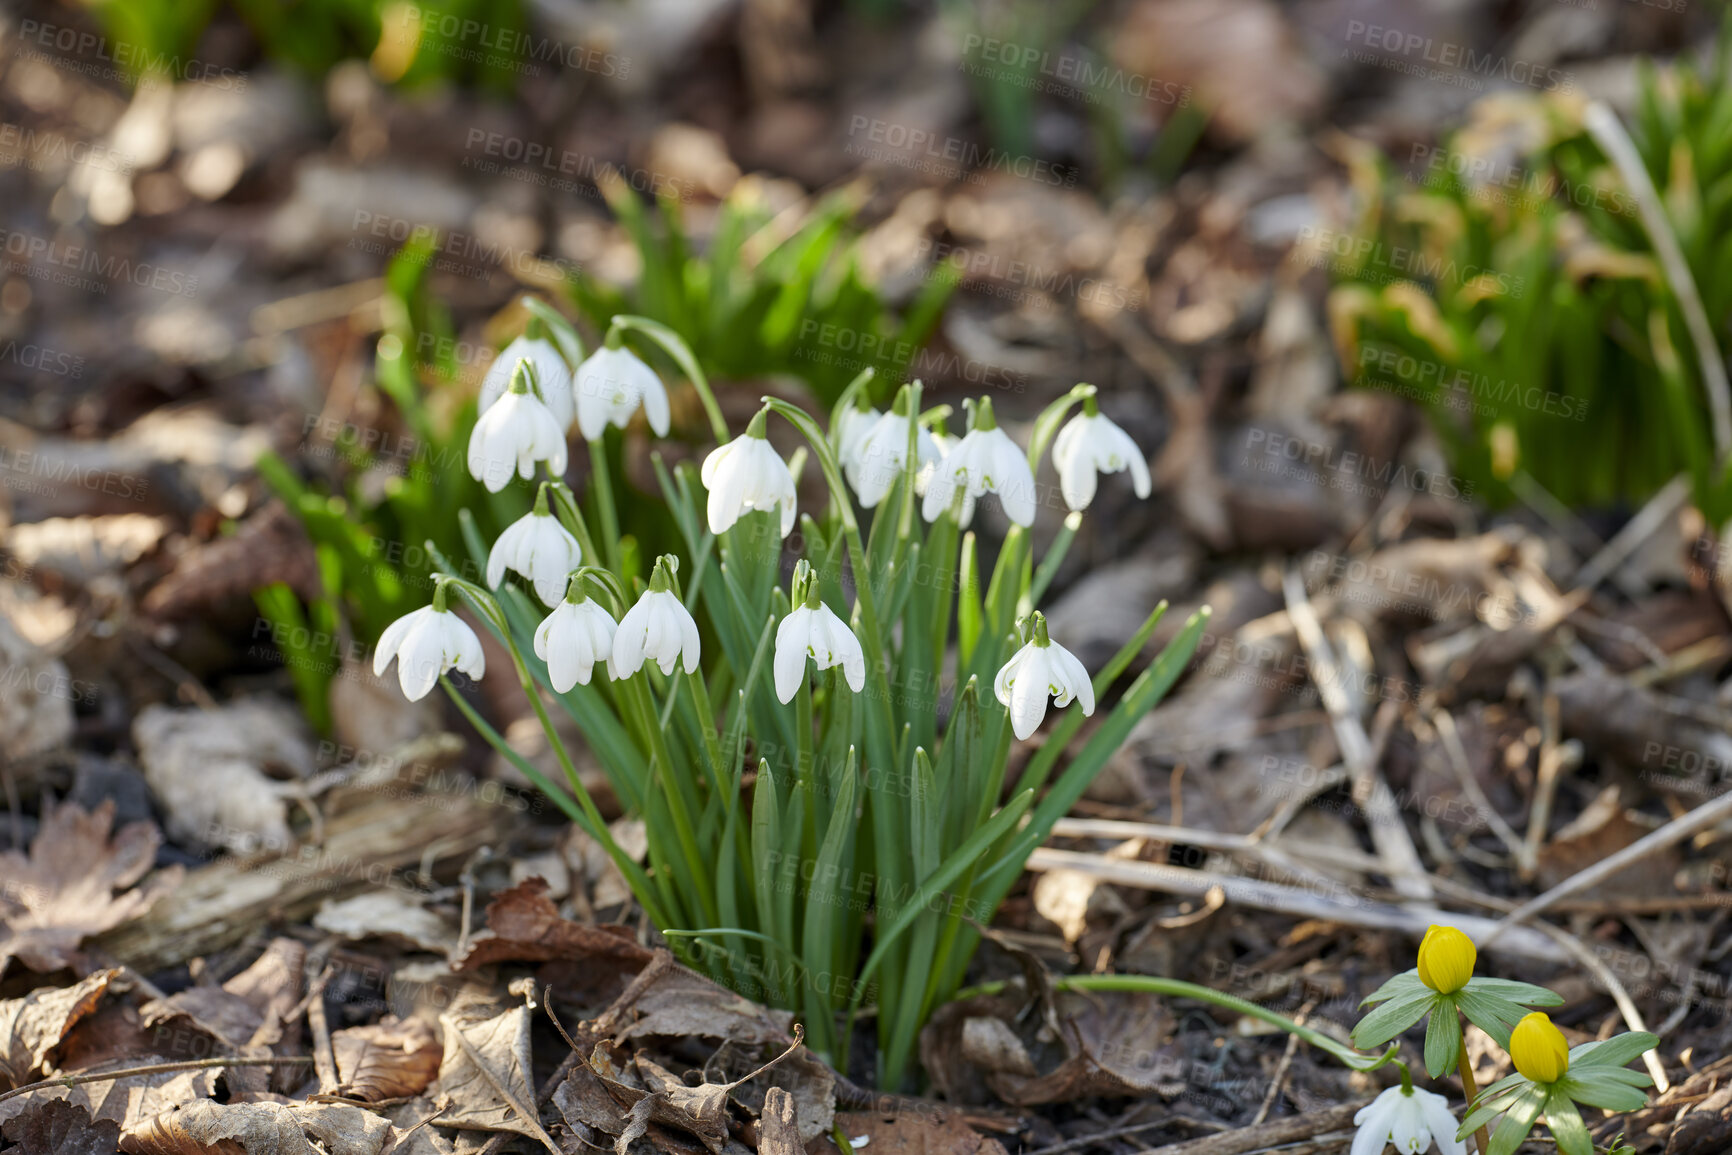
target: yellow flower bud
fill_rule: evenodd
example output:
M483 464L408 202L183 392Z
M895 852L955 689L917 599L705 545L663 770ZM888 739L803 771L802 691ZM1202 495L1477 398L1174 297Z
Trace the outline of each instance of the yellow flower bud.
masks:
M1417 966L1420 979L1427 986L1440 993L1452 993L1462 988L1472 976L1477 954L1475 946L1466 934L1453 927L1432 924L1426 933L1419 949Z
M1531 1012L1521 1019L1511 1033L1509 1051L1516 1069L1523 1075L1537 1083L1551 1083L1562 1077L1568 1068L1568 1045L1561 1032L1543 1012Z

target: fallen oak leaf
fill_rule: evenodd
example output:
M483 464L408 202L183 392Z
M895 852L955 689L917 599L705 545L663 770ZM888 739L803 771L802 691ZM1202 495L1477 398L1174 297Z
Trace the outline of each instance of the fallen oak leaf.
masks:
M73 804L45 807L41 827L31 845L28 858L16 851L0 852L0 875L9 881L0 891L0 975L14 958L42 974L68 966L82 940L137 916L178 883L183 872L178 866L161 871L146 888L131 889L150 870L162 837L153 824L144 821L126 824L110 838L115 810L114 801L106 800L90 813Z
M0 1135L18 1146L10 1155L114 1155L122 1132L119 1124L111 1119L93 1120L89 1112L81 1106L62 1100L44 1100L30 1105L24 1112L0 1126Z
M128 1155L380 1155L392 1129L390 1122L360 1107L335 1104L286 1104L271 1102L224 1104L199 1099L149 1119L136 1130L122 1137L120 1149Z
M120 968L110 968L92 974L70 988L39 988L18 999L0 1000L0 1089L10 1089L27 1084L34 1073L49 1070L49 1059L77 1022L92 1012L111 989L118 993L127 989Z
M460 1129L511 1132L537 1139L558 1155L559 1149L540 1124L532 1104L535 1100L530 1080L532 1066L530 1042L532 988L513 983L511 990L525 993L526 1003L489 1018L476 1011L480 1000L463 991L456 1005L439 1017L444 1033L443 1059L439 1071L439 1086L452 1103L440 1125Z
M395 1016L388 1016L379 1023L336 1031L331 1039L340 1082L334 1093L372 1103L414 1096L422 1092L439 1072L444 1051L430 1026L418 1019L398 1020Z

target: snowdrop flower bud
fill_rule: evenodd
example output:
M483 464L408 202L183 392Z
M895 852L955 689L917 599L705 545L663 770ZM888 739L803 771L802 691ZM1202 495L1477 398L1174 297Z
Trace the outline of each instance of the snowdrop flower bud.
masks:
M624 429L639 407L643 408L648 423L657 436L666 436L670 425L670 409L666 388L655 371L621 343L617 329L610 329L604 346L598 349L578 367L573 385L578 428L587 441L600 440L609 424Z
M1151 491L1151 481L1146 459L1137 445L1122 428L1099 412L1096 399L1092 395L1084 399L1082 412L1070 420L1058 434L1053 446L1053 460L1060 477L1062 495L1071 510L1084 510L1096 494L1097 474L1131 470L1136 496L1146 499Z
M617 680L632 676L641 668L646 659L657 663L664 675L670 675L679 661L689 675L698 667L700 639L695 621L672 590L667 571L669 564L677 568L677 559L665 556L657 561L648 589L620 621L613 638L608 664L610 678Z
M491 364L482 382L478 407L483 413L505 395L517 363L521 360L528 360L534 369L534 394L548 409L562 433L570 429L574 416L570 367L561 353L547 337L540 335L543 327L539 319L531 321L528 332L510 342Z
M1569 1047L1562 1033L1543 1012L1531 1012L1522 1018L1511 1032L1508 1050L1517 1071L1536 1083L1552 1083L1562 1077L1569 1068Z
M1457 1125L1444 1096L1409 1086L1395 1086L1386 1090L1354 1116L1354 1122L1359 1128L1350 1150L1350 1155L1380 1155L1390 1143L1405 1155L1429 1151L1434 1141L1443 1155L1466 1155L1465 1143L1454 1138Z
M1062 708L1068 706L1073 699L1080 701L1085 717L1093 714L1095 704L1092 683L1082 663L1066 649L1050 641L1044 616L1037 611L1033 616L1033 636L998 672L994 686L996 698L1009 709L1014 733L1018 740L1026 740L1038 729L1045 716L1048 695Z
M713 451L706 457L700 472L701 481L708 490L707 516L710 532L720 535L732 526L744 512L780 507L780 530L784 539L792 530L796 517L797 494L793 474L765 438L766 410L760 410L754 417L745 433Z
M477 681L484 675L485 658L478 638L470 627L446 607L447 587L442 583L436 586L432 605L411 612L388 625L379 639L373 666L374 676L382 676L393 659L397 659L401 691L411 702L423 698L447 669L456 668Z
M573 575L565 598L539 625L534 636L534 652L547 663L551 683L556 692L565 693L576 684L589 685L594 664L609 660L617 628L616 622L600 603L588 597L585 579L579 575Z
M1025 527L1033 523L1035 511L1034 479L1025 453L997 426L990 400L982 397L975 409L972 428L945 457L928 484L921 509L925 520L931 522L948 509L957 490L963 491L960 525L966 526L971 522L977 498L987 492L997 493L1010 520Z
M790 703L804 681L807 659L811 658L819 671L840 666L850 688L858 694L864 687L865 661L861 643L839 616L821 601L817 581L811 578L809 566L802 560L797 568L794 585L796 598L805 578L804 601L783 619L777 630L773 668L777 697L784 704Z
M845 469L854 461L861 441L880 417L882 413L870 406L863 392L858 394L854 403L843 408L836 421L837 452L838 458Z
M905 466L909 423L917 420L908 413L909 401L907 394L899 394L892 412L878 417L859 439L852 459L844 458L844 466L848 479L864 507L873 508L886 496ZM917 474L927 476L943 460L940 450L931 433L923 427L916 427Z
M534 510L503 531L490 551L486 574L488 587L497 589L508 568L530 579L543 605L557 606L565 592L569 573L581 563L581 550L577 541L549 511L545 483L538 492Z
M535 462L545 460L551 474L563 474L567 459L565 436L552 412L530 392L531 362L521 359L514 368L508 392L481 414L471 434L467 456L468 471L490 492L499 492L510 479L514 468L525 480L533 476Z

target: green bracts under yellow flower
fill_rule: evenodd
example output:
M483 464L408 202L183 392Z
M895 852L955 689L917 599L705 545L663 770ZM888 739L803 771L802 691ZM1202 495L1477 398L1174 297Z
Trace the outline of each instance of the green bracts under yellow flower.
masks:
M1453 927L1432 924L1426 933L1418 952L1417 968L1420 979L1428 987L1440 993L1449 994L1461 989L1472 977L1477 955L1476 947L1466 934Z
M1536 1083L1552 1084L1563 1076L1569 1067L1569 1047L1561 1032L1543 1012L1531 1012L1518 1022L1510 1036L1509 1052L1517 1071Z

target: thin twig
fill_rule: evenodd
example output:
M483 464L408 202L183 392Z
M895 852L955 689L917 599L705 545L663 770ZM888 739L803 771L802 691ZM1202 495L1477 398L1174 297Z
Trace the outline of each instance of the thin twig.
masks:
M0 1102L35 1091L56 1088L67 1088L88 1083L117 1080L154 1074L238 1066L261 1066L281 1064L305 1064L314 1062L310 1055L261 1058L218 1058L146 1065L104 1072L64 1076L29 1084L0 1093Z
M1493 806L1476 779L1452 715L1447 710L1437 709L1431 719L1446 752L1446 756L1469 799L1479 810L1481 816L1514 858L1519 861L1523 852L1522 841Z
M1576 587L1592 589L1617 568L1672 517L1688 498L1690 491L1689 475L1680 474L1659 491L1608 543L1576 572L1570 583Z

